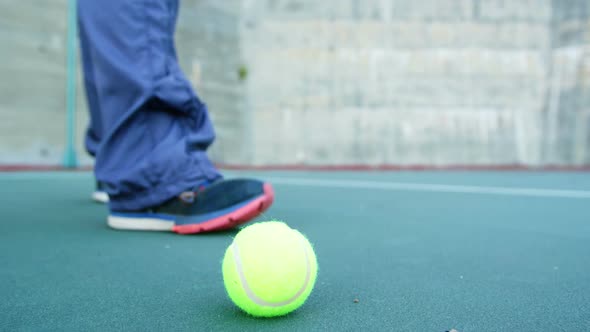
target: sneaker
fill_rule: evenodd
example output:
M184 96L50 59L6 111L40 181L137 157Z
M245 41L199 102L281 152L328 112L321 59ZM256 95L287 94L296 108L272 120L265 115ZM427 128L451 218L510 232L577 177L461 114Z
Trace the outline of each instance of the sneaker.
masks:
M92 194L92 198L95 202L105 204L109 202L109 198L108 194L104 191L104 187L102 183L98 181L97 180L95 190Z
M208 186L185 192L161 205L152 208L139 211L110 211L107 223L111 228L129 230L162 231L170 231L182 234L188 234L217 231L229 229L252 220L270 207L274 199L274 193L271 185L257 180L243 179L234 179L230 180L221 180Z

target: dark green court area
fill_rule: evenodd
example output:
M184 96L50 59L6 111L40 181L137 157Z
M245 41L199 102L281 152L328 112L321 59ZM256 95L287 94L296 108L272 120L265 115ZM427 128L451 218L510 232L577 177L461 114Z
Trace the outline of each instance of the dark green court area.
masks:
M0 330L7 331L426 331L441 332L452 329L463 331L590 331L590 173L524 172L274 172L230 173L269 179L275 185L276 203L260 220L280 219L303 232L315 246L320 269L317 284L307 303L293 314L277 319L254 319L240 312L225 295L220 266L226 248L235 232L190 236L162 233L113 231L106 226L107 208L92 202L89 198L94 185L91 173L48 172L44 173L2 173L0 177Z

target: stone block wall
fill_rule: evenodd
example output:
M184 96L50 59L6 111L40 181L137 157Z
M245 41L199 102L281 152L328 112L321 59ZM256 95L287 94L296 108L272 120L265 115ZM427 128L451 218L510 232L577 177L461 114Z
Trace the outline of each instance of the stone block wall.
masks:
M554 165L586 165L590 163L590 5L585 0L442 0L438 1L368 0L187 0L182 2L176 37L180 63L200 96L208 105L219 136L210 153L215 162L240 165L297 164L315 165L380 164L441 166L462 164L475 165L521 164L533 166ZM0 43L4 46L0 56L0 163L60 163L65 137L65 66L66 0L44 1L0 2ZM83 164L92 162L81 148L87 119L83 90L79 83L77 128L78 150Z

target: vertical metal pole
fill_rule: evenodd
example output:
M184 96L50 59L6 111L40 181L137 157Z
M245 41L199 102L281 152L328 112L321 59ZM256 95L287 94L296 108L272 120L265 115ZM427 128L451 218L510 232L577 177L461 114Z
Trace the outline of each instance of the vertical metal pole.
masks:
M68 168L74 168L78 166L78 162L75 145L76 106L76 70L77 66L76 62L77 50L77 11L76 0L68 0L67 23L67 65L66 92L66 106L67 110L66 117L66 143L63 163L63 167Z

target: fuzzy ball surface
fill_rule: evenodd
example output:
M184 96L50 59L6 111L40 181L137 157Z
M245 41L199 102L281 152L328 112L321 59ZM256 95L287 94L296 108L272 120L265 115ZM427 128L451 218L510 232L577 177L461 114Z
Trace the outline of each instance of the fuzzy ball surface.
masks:
M275 221L267 221L253 224L243 229L237 234L232 243L226 250L222 266L223 278L226 290L232 301L240 308L252 316L261 317L269 317L285 315L302 306L310 294L315 284L318 269L317 260L312 245L304 235L283 222Z

